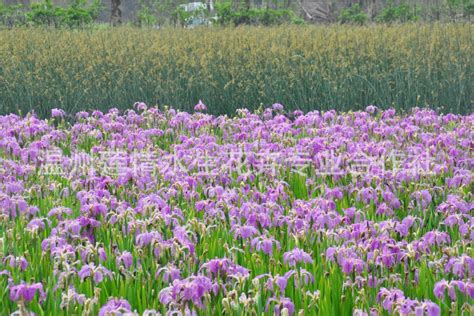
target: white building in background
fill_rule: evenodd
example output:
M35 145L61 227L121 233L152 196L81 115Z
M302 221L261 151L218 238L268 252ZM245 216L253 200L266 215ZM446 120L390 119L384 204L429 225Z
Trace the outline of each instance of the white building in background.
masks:
M193 2L186 4L179 5L178 7L189 13L195 12L198 14L193 15L187 23L187 27L191 27L190 28L201 25L210 25L213 18L206 16L205 12L213 12L214 8L213 1L211 0L206 3L202 2ZM202 14L197 13L200 11Z
M202 10L213 11L214 9L213 5L213 1L209 1L209 3L208 4L201 2L192 2L187 4L183 4L179 6L179 7L183 8L185 12L193 12L198 10Z

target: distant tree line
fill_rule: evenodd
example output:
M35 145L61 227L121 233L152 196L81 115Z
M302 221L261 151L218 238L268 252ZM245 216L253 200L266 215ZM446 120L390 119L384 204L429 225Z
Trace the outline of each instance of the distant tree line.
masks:
M203 8L189 12L183 9L182 5L194 1L180 0L47 0L31 2L27 0L4 0L0 5L0 24L11 27L22 25L33 26L42 25L58 27L80 27L92 25L96 22L107 22L114 26L127 23L143 26L156 26L173 25L186 26L197 19L205 19L211 23L222 25L239 25L243 24L266 25L289 23L351 23L355 24L374 23L399 23L413 21L470 21L474 13L474 0L414 0L410 1L398 0L202 0Z

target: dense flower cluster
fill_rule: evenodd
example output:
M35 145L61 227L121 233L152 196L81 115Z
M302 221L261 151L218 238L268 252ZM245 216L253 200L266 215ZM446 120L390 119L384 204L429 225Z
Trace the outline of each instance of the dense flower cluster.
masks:
M399 115L392 109L382 111L373 105L360 112L286 112L281 103L254 114L242 108L233 118L205 114L206 106L200 100L192 114L168 109L161 110L136 102L134 111L78 112L74 118L58 108L53 110L51 119L41 120L31 114L24 117L13 115L0 116L0 288L1 314L20 313L127 315L209 315L213 314L268 315L432 315L474 313L473 213L474 116L440 115L431 110L415 109L411 114Z

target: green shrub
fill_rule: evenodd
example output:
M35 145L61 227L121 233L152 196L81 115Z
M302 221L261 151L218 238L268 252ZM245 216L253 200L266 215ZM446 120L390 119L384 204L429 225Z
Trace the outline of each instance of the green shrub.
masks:
M221 25L262 25L266 26L286 24L304 24L304 20L297 16L292 10L286 9L253 8L245 8L233 11L231 2L222 2L220 3L216 3L217 23Z
M90 6L87 6L87 0L75 0L71 6L65 8L57 7L57 15L59 16L61 25L65 25L71 27L75 27L89 24L93 22L97 17L100 11L101 3L100 5L100 0L94 0Z
M157 17L153 14L150 8L146 6L144 6L138 11L137 16L137 20L139 25L142 26L151 26L156 25L158 21Z
M74 27L83 26L92 23L98 15L101 7L100 0L94 0L89 6L87 0L74 0L70 6L64 7L54 5L51 0L46 0L36 3L32 3L30 6L30 10L25 14L27 22L35 26L49 26L62 27L60 26Z
M379 22L385 23L404 22L416 21L418 19L416 7L412 7L406 4L401 4L397 6L394 6L392 1L389 1L387 7L383 9L376 19Z
M365 12L364 12L359 4L355 4L350 7L351 8L346 8L342 10L339 17L339 21L342 23L345 23L363 25L367 20L367 16Z
M232 9L232 5L231 2L225 1L227 2L219 2L215 3L215 7L217 18L216 23L222 25L228 25L232 23L234 13Z
M0 3L0 25L4 25L8 27L20 26L26 23L25 15L26 7L20 4L18 5L5 5L2 3Z
M26 13L26 17L28 22L34 25L47 25L49 26L57 24L57 13L56 7L52 4L51 0L47 0L37 3L32 3L30 6L30 11Z
M452 16L459 14L467 18L471 18L469 17L474 14L474 0L446 0L449 13Z
M176 22L178 24L185 27L187 26L191 26L195 21L200 20L200 22L204 21L207 17L208 13L206 9L202 8L198 9L194 11L190 12L185 11L182 7L178 6L178 7L173 14L173 18ZM199 26L202 23L198 23Z

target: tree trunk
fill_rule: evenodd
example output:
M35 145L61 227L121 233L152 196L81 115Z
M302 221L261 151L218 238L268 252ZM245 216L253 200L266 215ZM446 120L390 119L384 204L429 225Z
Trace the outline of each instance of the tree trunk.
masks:
M30 5L30 1L28 0L3 0L4 4L7 5L14 5L21 4L25 6L29 6Z
M270 9L276 9L277 7L277 3L276 3L271 0L267 0L267 7L265 8Z
M251 5L251 1L249 0L245 0L245 7L248 11L249 10Z
M122 22L122 12L120 8L121 0L111 0L111 14L110 23L114 26L120 25Z
M371 20L373 21L377 15L377 0L369 0L368 9L368 15L370 19Z
M232 7L234 10L238 10L240 6L240 0L232 0Z

